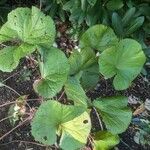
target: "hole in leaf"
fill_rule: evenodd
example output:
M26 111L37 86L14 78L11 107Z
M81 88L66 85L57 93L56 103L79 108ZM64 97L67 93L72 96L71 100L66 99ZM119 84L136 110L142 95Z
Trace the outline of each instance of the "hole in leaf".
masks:
M84 120L83 123L86 124L88 123L88 120Z
M42 24L43 22L43 18L40 18L41 22Z
M42 138L46 141L47 141L47 137L45 136Z

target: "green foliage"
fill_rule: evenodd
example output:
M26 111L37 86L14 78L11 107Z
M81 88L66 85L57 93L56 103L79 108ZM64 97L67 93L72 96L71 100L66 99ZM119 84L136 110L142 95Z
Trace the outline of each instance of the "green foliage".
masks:
M65 91L67 95L68 99L72 100L72 102L73 100L75 105L79 105L87 107L87 103L88 99L85 93L85 92L81 86L81 85L78 79L74 77L70 77L67 81L65 85Z
M90 67L89 68L84 70L84 72L83 72L80 80L82 85L85 90L89 90L95 87L99 80L99 68L97 63L94 64Z
M108 150L112 148L119 143L119 136L111 134L110 132L104 131L101 131L97 132L94 136L94 150Z
M45 144L50 145L57 143L57 139L56 135L60 136L60 145L65 149L67 149L68 142L73 140L74 142L71 143L72 149L74 149L82 147L87 142L87 138L90 132L91 126L90 118L87 112L86 113L82 107L72 106L63 105L58 102L48 100L50 101L45 102L40 106L32 123L32 133L36 140L37 140ZM86 123L83 122L86 120Z
M43 11L44 11L48 14L53 18L55 18L57 16L58 17L63 21L67 20L66 19L66 14L64 10L62 9L62 5L66 3L67 0L41 0L41 1L43 5Z
M118 40L112 29L106 26L102 25L96 25L92 27L87 30L82 36L80 42L80 47L82 48L86 47L90 47L94 50L102 51L107 48L110 47L115 44Z
M96 107L97 108L99 112L102 117L107 129L112 133L114 134L118 134L124 132L126 128L127 128L131 121L132 112L130 110L127 106L128 100L126 97L113 97L109 98L105 98L97 99L93 102L94 107Z
M67 59L64 53L60 50L56 48L51 47L51 48L47 50L45 49L41 49L41 59L42 59L39 65L40 65L41 79L36 81L35 80L34 87L35 91L41 95L42 96L48 98L54 97L62 88L62 87L66 81L69 73L69 64Z
M123 7L124 3L123 5L123 0L109 0L106 5L107 9L110 10L117 10Z
M81 51L80 52L76 50L74 50L74 54L73 52L69 58L70 68L70 75L72 75L72 76L77 74L86 69L96 62L96 57L94 51L89 47L88 47L81 49Z
M142 67L145 62L145 56L143 52L140 44L134 40L130 39L118 40L116 36L113 32L111 28L108 28L102 25L95 25L87 30L83 35L81 38L80 43L81 48L84 47L90 47L94 50L103 51L100 55L98 60L99 64L99 70L100 72L106 79L115 76L113 82L115 89L120 90L127 89L131 84L131 83L141 71Z
M56 0L44 0L47 1L46 5L51 11L52 16L56 16L54 15L54 11L60 19L61 17L63 21L68 19L68 16L71 23L74 31L73 34L77 34L79 37L85 29L86 31L87 26L91 26L97 24L103 24L108 26L111 27L120 39L125 38L132 38L138 41L142 46L142 48L148 58L147 61L150 62L150 46L146 43L148 37L149 39L150 35L150 3L146 0L141 1L133 0L127 0L129 1L123 0L92 0L94 1L88 0L75 0L77 1L71 0L60 0L62 1ZM147 69L143 71L143 72L146 76L149 72L150 71ZM149 67L146 63L145 68ZM53 10L54 7L55 11Z
M58 93L63 89L63 93L66 100L65 104L52 100L44 101L37 110L31 124L32 130L32 134L36 140L46 145L57 145L57 147L67 150L76 150L84 147L88 140L92 126L90 118L90 114L93 107L97 109L103 120L109 132L101 132L95 133L94 141L91 143L95 149L100 150L98 149L106 150L111 148L118 143L118 138L117 134L124 132L128 126L131 120L132 114L130 110L127 106L127 98L123 97L102 98L94 100L93 103L87 96L85 91L95 87L99 79L100 73L106 78L114 77L114 87L118 90L126 89L140 72L145 61L145 56L139 43L131 39L118 39L117 37L111 28L103 25L96 25L87 30L82 36L79 42L79 49L73 51L69 58L59 49L52 47L55 37L55 27L53 21L49 16L45 16L40 10L33 6L32 9L26 8L18 8L9 13L8 17L8 21L4 24L0 30L0 42L6 44L12 42L11 46L6 47L0 50L0 70L10 72L18 65L20 58L24 57L37 50L38 60L40 75L39 79L34 82L34 90L45 100L50 98L52 99L56 99ZM92 8L96 5L98 1L83 1L81 6L84 11L86 9L87 2ZM114 14L114 19L113 24L117 27L117 14ZM60 0L56 2L60 4ZM122 5L118 5L119 8ZM122 35L122 32L118 32Z
M8 17L8 21L1 27L0 32L0 43L5 42L12 42L16 43L16 47L4 48L4 49L0 51L0 60L7 56L8 55L7 61L8 60L6 67L4 61L1 65L0 70L10 72L14 69L15 69L18 64L20 59L25 56L28 55L34 51L40 46L50 47L53 44L55 36L55 29L53 21L49 16L45 16L40 10L33 6L31 11L29 8L18 8L9 13ZM6 69L2 70L4 69L2 68L8 68ZM11 58L13 59L8 59Z
M122 90L128 88L131 84L131 83L135 78L141 71L144 64L145 60L146 59L141 47L141 45L135 41L130 39L125 39L123 40L122 40L115 46L107 49L100 55L99 60L99 69L102 74L107 78L111 78L111 77L115 76L113 83L116 90Z

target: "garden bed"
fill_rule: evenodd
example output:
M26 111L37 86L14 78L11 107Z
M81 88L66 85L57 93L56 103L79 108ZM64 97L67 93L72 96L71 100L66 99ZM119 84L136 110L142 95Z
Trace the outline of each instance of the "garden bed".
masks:
M46 1L17 2L4 0L4 2L0 2L0 7L5 6L0 18L3 23L7 21L6 16L13 9L21 6L25 6L30 8L18 8L10 13L7 23L0 28L0 71L0 102L0 150L56 150L60 149L71 150L79 149L86 150L107 150L112 148L112 150L150 150L150 120L150 86L149 43L149 23L150 19L147 11L150 7L146 0L144 4L138 4L138 7L135 6L136 2L125 2L121 0L114 4L114 0L107 1L103 4L98 0L82 3L80 12L82 17L78 17L79 14L72 8L79 7L80 3L73 4L72 1L66 5L61 2L51 2L51 5ZM95 12L100 4L107 13L100 20L94 20L89 14ZM48 133L49 129L53 134L52 138ZM54 7L57 11L51 12ZM127 26L126 21L131 22ZM119 26L122 21L123 27ZM106 16L110 17L108 22ZM23 15L26 21L22 20ZM47 17L42 13L47 13ZM63 8L59 7L64 4ZM91 26L98 23L99 25ZM31 8L32 5L37 6ZM107 16L109 14L113 16Z

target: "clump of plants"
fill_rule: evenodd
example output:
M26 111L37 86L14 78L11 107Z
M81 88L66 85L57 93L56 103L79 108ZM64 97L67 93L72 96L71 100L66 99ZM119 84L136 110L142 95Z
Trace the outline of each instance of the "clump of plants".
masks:
M141 46L138 42L132 39L119 39L111 28L100 24L93 26L86 31L79 40L79 49L73 51L69 58L59 49L53 46L55 39L56 32L54 23L50 16L45 16L37 7L32 7L32 9L26 8L18 8L9 13L7 21L0 29L0 43L9 45L0 50L0 70L4 72L11 72L18 66L20 59L36 51L38 55L38 63L40 74L39 79L34 82L33 87L36 92L39 96L43 97L44 101L37 110L31 124L31 131L36 141L38 141L46 145L54 145L58 148L66 150L76 150L84 147L87 143L95 150L106 150L113 147L119 143L119 139L118 135L126 130L131 121L132 116L132 112L127 106L128 101L126 97L121 96L111 97L104 97L98 98L92 101L86 94L87 90L94 88L99 80L100 74L104 76L105 79L112 78L113 80L113 85L116 90L123 90L131 86L132 82L139 74L144 64L146 59ZM96 112L101 128L100 130L96 131L92 129L92 123L90 118L90 114L93 110ZM63 104L58 100L54 100L54 97L63 89L68 101ZM103 129L102 120L106 127Z

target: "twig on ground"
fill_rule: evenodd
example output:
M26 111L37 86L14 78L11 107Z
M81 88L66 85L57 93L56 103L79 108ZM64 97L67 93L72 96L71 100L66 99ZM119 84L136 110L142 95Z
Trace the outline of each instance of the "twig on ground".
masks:
M12 115L10 116L8 116L0 120L0 123L14 116Z
M15 90L9 86L8 86L4 84L2 85L15 93L20 97L21 95Z
M35 142L25 141L19 140L15 140L7 143L1 144L0 145L0 146L4 146L9 144L21 142L19 143L26 143L36 145L43 147L47 147L47 145L45 145Z
M0 108L3 107L8 106L6 105L11 105L16 103L16 101L11 101L13 102L8 102L1 105L0 104Z
M0 141L4 139L2 138L4 138L14 131L15 130L26 123L31 120L31 116L29 116L29 117L15 127L6 133L2 136L0 137Z
M103 128L102 122L96 109L93 107L94 110L98 119L99 124L101 128L101 130L105 130Z
M3 80L2 83L3 83L9 79L13 77L19 73L21 72L19 71L15 73Z
M130 146L121 139L119 140L127 147L131 150L133 150Z
M1 107L5 107L5 106L14 104L18 101L13 101L11 102L5 103L1 105L0 104L0 109ZM26 101L28 102L29 101L38 101L42 99L27 99Z
M61 99L64 95L65 91L63 91L58 99L58 101L61 100Z

